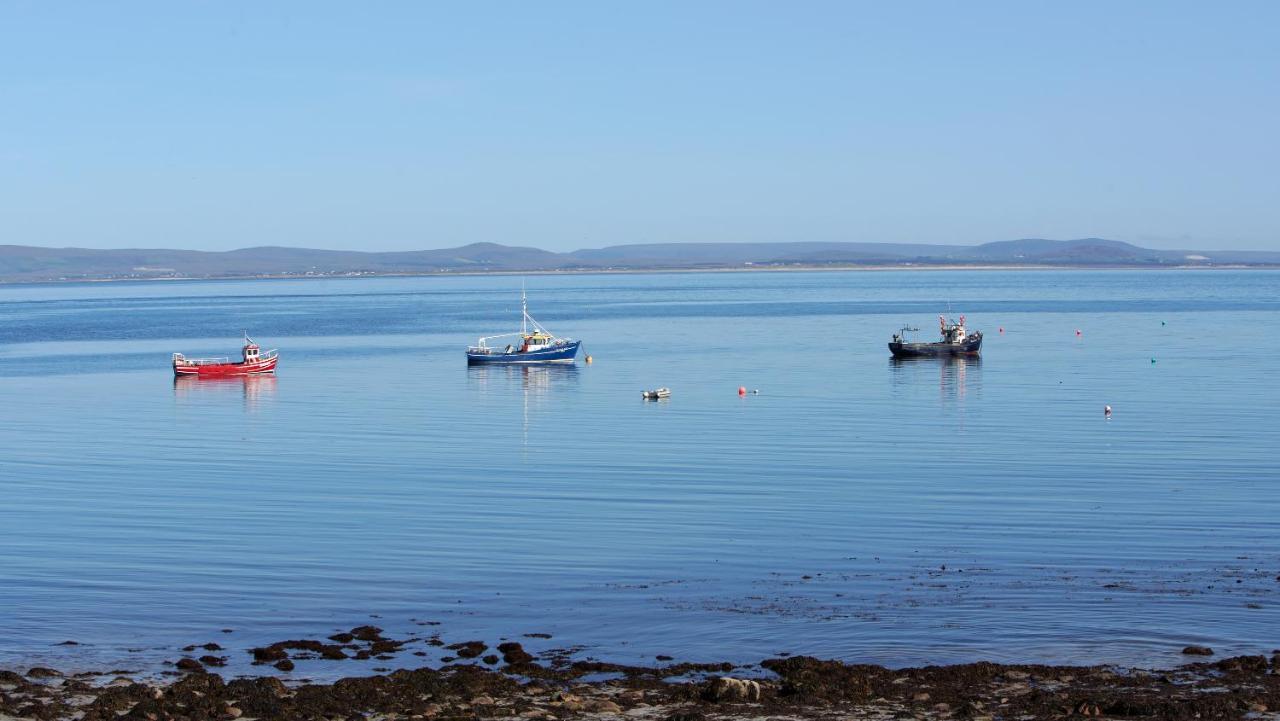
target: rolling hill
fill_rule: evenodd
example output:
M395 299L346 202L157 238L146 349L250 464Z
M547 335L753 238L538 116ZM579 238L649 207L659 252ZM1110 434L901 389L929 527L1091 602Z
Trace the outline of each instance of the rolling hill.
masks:
M28 282L167 278L287 277L481 272L714 269L789 267L978 265L1104 267L1156 267L1236 265L1259 266L1280 265L1280 251L1181 251L1148 249L1120 241L1090 238L1073 240L1024 239L993 242L975 246L836 242L633 244L557 253L534 248L481 243L446 249L392 252L335 251L275 246L254 247L222 252L156 249L107 250L0 245L0 282Z

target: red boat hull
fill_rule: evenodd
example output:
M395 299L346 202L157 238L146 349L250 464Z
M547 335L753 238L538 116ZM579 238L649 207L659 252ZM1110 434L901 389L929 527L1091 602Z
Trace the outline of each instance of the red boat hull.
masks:
M278 360L278 356L272 356L261 360L249 363L244 362L211 364L184 365L179 362L174 362L174 370L175 376L219 377L229 377L267 374L274 373Z

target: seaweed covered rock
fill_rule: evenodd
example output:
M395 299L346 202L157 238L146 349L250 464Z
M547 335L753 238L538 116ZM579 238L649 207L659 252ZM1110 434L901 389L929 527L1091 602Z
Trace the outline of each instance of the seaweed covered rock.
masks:
M510 665L520 665L530 663L534 660L534 656L525 651L521 644L517 642L506 642L498 645L498 650L502 655L504 662Z
M487 645L480 641L469 641L450 645L446 647L449 650L455 651L459 658L472 658L479 657L487 649Z
M825 661L807 656L795 656L781 659L770 659L762 662L761 666L777 674L781 682L778 692L779 697L798 702L838 701L863 702L872 698L872 687L868 677L870 671L881 671L880 667L851 666L838 661Z

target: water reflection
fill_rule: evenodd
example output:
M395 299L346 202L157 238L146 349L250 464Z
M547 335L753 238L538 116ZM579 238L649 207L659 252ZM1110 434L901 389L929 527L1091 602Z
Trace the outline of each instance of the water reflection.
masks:
M544 365L478 365L468 366L468 382L485 394L490 392L505 393L518 384L521 392L522 410L522 446L527 451L531 409L536 412L555 391L576 385L578 378L578 367L573 364L548 364Z
M240 393L247 411L256 411L263 402L270 401L275 395L277 378L273 375L257 375L222 378L201 378L189 376L178 376L173 379L174 396L176 400L191 401L208 397L224 397L234 393Z
M895 384L902 383L918 384L935 380L942 399L963 400L970 391L980 389L982 356L947 356L934 358L902 358L892 357L889 361Z
M567 383L576 383L578 379L578 367L572 364L549 364L545 365L478 365L468 366L468 381L483 391L508 389L518 382L525 394L540 395L552 392L558 385L562 386Z

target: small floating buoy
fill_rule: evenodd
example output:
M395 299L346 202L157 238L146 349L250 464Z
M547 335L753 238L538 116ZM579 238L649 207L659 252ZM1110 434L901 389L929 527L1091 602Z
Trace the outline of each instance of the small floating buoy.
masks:
M755 389L751 391L753 395L757 395L760 393L759 389Z
M1108 405L1104 405L1104 416L1109 417L1111 416L1112 412L1112 408Z
M585 363L587 364L591 364L593 360L592 356L588 354L585 358Z
M746 395L746 391L745 387L740 386L738 389L738 395L740 396L744 396Z
M1004 329L1002 326L998 328L998 332L1002 334L1004 333Z
M1081 330L1077 329L1075 331L1075 335L1078 337L1082 335L1082 334Z
M1154 364L1158 361L1154 357L1150 359L1150 361L1153 365Z
M1165 326L1166 324L1166 322L1162 320L1161 323L1162 326Z

